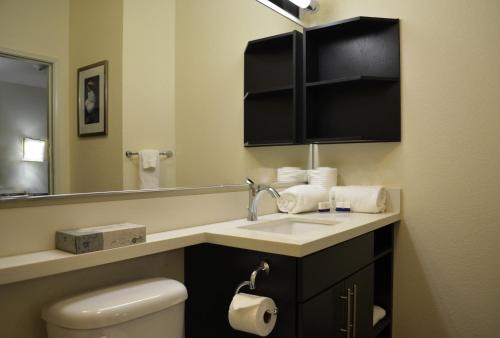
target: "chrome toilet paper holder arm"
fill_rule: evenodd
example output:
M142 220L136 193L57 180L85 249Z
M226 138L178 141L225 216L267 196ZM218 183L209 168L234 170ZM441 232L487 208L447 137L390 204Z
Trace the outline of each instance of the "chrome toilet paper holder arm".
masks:
M237 288L236 287L235 295L239 293L240 293L241 289L244 287L248 286L250 290L255 290L256 288L256 279L258 275L259 272L265 272L268 276L270 271L270 266L266 261L262 261L259 266L258 268L251 272L250 279L239 284ZM278 309L276 306L274 309L266 311L267 314L272 315L277 315L278 313Z
M248 286L250 290L255 290L256 288L256 279L259 272L265 272L268 276L270 271L270 266L266 261L262 261L257 269L256 269L251 273L249 281L245 281L239 284L236 290L235 294L238 294L241 290L244 287Z

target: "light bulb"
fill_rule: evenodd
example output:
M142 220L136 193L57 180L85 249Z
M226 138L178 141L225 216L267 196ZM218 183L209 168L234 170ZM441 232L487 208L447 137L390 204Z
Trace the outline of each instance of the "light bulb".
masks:
M288 0L290 1L297 6L307 11L314 12L315 12L319 9L318 0Z
M297 6L302 8L304 9L308 8L311 4L312 0L289 0Z
M23 140L23 155L22 160L32 162L44 162L46 143L46 141L27 138L25 137Z

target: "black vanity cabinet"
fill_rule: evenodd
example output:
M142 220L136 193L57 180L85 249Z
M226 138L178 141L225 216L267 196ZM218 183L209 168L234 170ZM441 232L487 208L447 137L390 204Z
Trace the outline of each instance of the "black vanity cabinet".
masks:
M251 273L263 260L270 264L270 275L259 273L255 292L244 288L242 292L256 294L273 298L279 310L277 323L269 338L391 338L392 288L392 265L393 225L390 225L304 257L299 258L209 244L205 244L186 248L185 253L185 281L189 295L186 306L186 338L204 337L209 338L250 338L254 335L233 330L228 323L227 314L230 303L238 284L249 279ZM375 303L387 311L386 317L373 328L373 307Z

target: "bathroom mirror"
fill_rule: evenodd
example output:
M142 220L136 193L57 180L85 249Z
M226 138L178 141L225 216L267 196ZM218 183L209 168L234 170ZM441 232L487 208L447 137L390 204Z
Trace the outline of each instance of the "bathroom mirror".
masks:
M243 144L243 87L244 53L247 41L301 29L300 25L278 14L255 0L147 0L1 0L0 5L0 195L4 198L130 190L140 189L138 151L145 149L155 149L163 153L159 166L159 188L196 187L243 183L247 175L261 181L273 182L277 166L306 166L309 146L245 148Z

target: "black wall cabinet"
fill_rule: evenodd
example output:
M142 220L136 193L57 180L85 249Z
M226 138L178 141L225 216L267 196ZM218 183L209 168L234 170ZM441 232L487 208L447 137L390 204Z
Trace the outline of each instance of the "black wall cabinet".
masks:
M264 260L270 264L271 270L269 275L258 274L256 294L273 298L279 309L277 323L269 338L325 338L346 337L349 329L349 338L391 338L392 290L392 266L393 226L391 225L304 257L298 258L208 244L190 247L185 249L185 281L189 294L186 307L186 338L250 338L256 336L233 330L228 323L227 312L237 285L249 278L251 272ZM381 306L387 311L387 317L373 327L373 304ZM252 293L247 288L241 292Z
M299 127L302 119L301 110L302 70L302 34L296 31L249 42L245 51L245 58L244 137L244 146L287 145L300 143L302 138L302 131Z
M281 95L270 96L262 95L257 103L257 96L249 100L250 94L245 101L245 145L263 145L321 143L388 142L401 141L400 76L400 54L399 19L358 17L304 30L302 53L299 57L302 63L302 67L290 61L284 62L283 53L291 48L289 43L287 49L282 45L273 49L267 48L266 57L252 55L250 46L262 46L264 41L272 41L276 47L280 38L275 37L250 42L245 55L245 92L250 93L264 83L281 90ZM300 82L301 91L286 86L291 77ZM300 33L295 32L296 41L300 40ZM284 90L289 90L287 102ZM263 124L268 125L264 130L260 129ZM302 77L295 74L302 70ZM301 104L299 109L294 104ZM284 118L293 115L292 119ZM280 82L282 78L289 80ZM288 76L284 73L288 70Z

